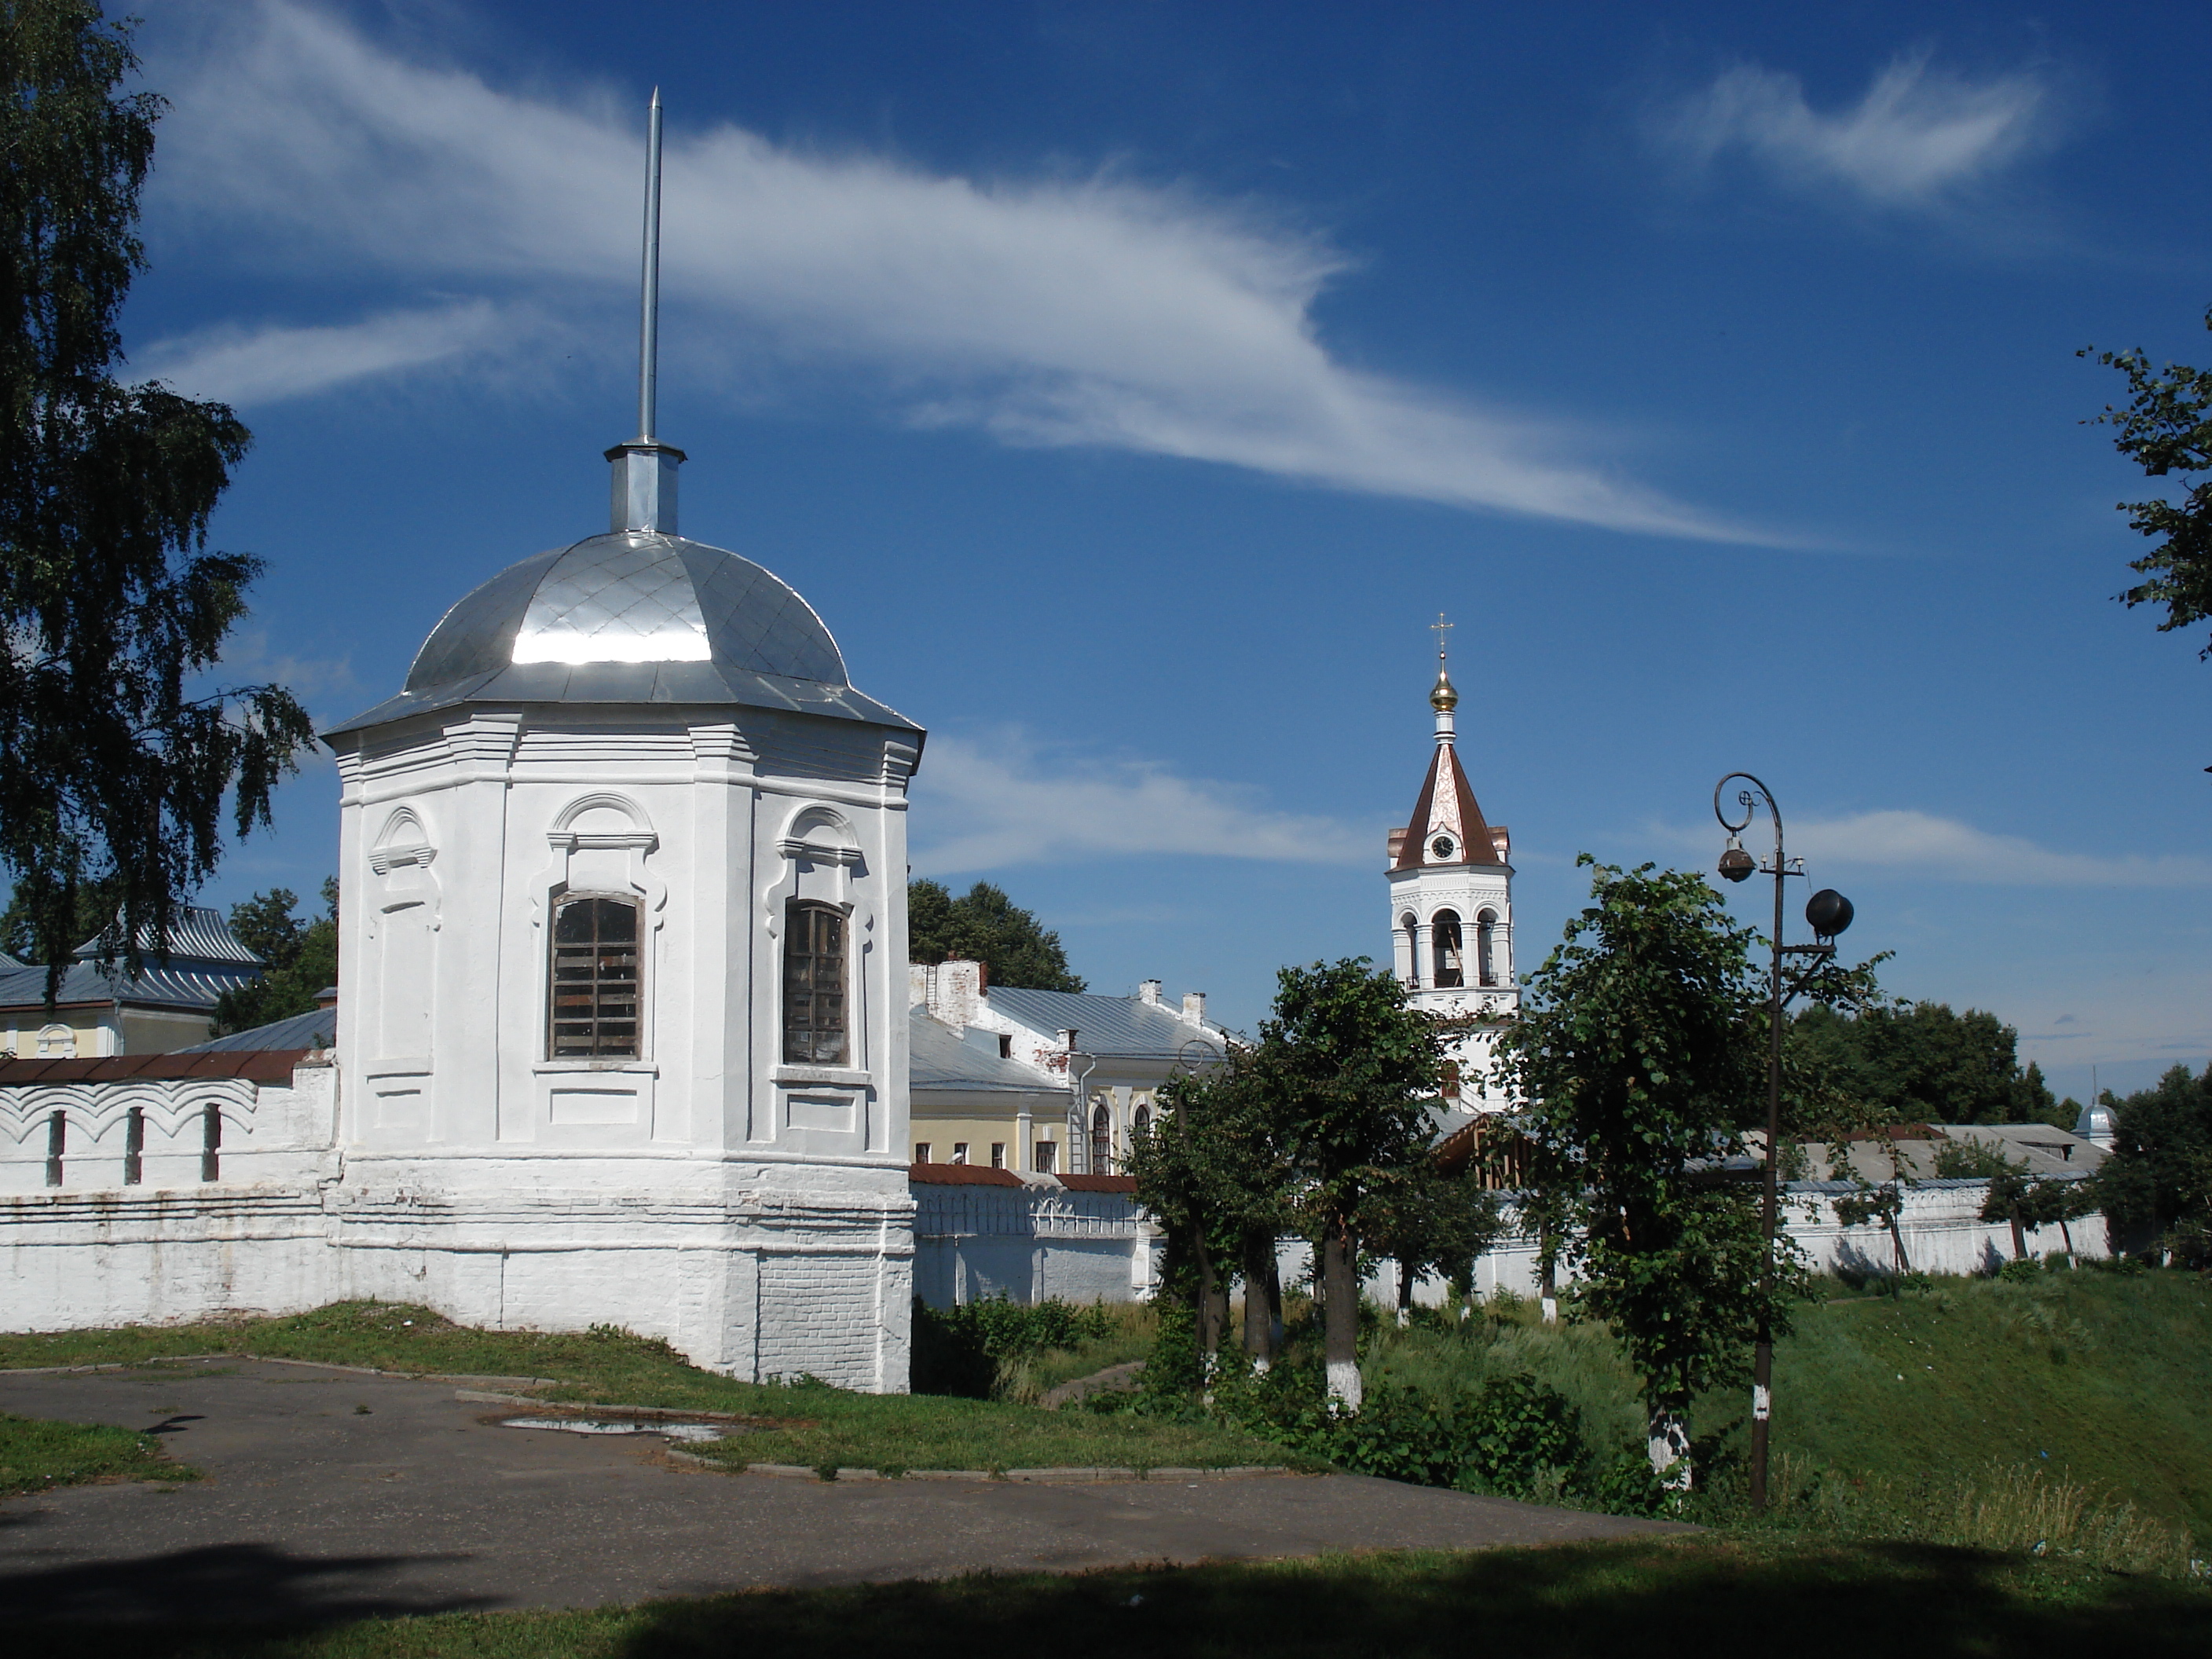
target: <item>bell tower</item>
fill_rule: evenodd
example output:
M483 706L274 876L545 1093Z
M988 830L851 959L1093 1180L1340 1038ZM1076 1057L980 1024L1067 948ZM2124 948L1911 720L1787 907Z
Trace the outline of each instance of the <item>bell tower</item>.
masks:
M1449 1045L1458 1070L1459 1106L1468 1111L1504 1109L1505 1101L1483 1086L1498 1025L1518 1007L1513 954L1509 833L1485 820L1458 754L1455 719L1460 696L1449 675L1446 636L1452 625L1442 617L1432 627L1438 635L1438 672L1429 699L1434 715L1434 751L1408 824L1389 832L1388 877L1395 969L1416 1007L1461 1024Z

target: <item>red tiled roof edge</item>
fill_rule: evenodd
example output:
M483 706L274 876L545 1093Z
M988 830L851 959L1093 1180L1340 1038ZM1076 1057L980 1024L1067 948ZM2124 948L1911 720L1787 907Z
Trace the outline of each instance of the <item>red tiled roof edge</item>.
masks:
M295 1066L311 1050L295 1049L69 1058L0 1060L0 1088L71 1083L107 1083L130 1080L165 1081L238 1078L264 1085L289 1085Z
M1010 1170L971 1165L930 1163L910 1164L908 1170L910 1182L933 1184L956 1185L963 1184L1018 1187L1024 1184L1017 1175Z
M1133 1196L1138 1188L1134 1178L1127 1176L1062 1174L1054 1177L1063 1188L1072 1191L1111 1193Z

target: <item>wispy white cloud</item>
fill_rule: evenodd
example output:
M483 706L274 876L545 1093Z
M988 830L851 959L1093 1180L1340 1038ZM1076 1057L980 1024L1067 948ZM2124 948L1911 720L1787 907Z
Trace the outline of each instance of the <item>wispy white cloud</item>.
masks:
M1820 861L1889 868L1954 880L1997 884L2109 887L2212 887L2212 860L2188 855L2101 854L2052 850L2023 836L1985 831L1956 820L1910 810L1889 810L1790 824L1791 848Z
M664 373L732 379L747 358L841 363L869 374L915 419L973 424L1012 442L1097 445L1219 463L1338 488L1646 532L1723 540L1768 539L1587 463L1589 439L1346 366L1320 340L1312 307L1348 262L1325 241L1243 206L1108 174L1005 181L942 175L879 155L804 153L728 125L705 128L677 112L666 155L664 273L669 302L703 350L670 350ZM301 0L262 0L203 14L198 30L158 38L157 81L173 95L155 202L174 235L211 233L253 247L263 276L290 269L562 307L598 307L635 282L639 115L601 94L558 97L495 88L465 70L411 61ZM301 392L489 345L498 316L454 307L381 318L350 330L251 331L170 349L174 359L246 400Z
M355 696L362 689L349 657L306 657L274 648L265 627L242 628L226 641L221 658L209 678L226 684L273 683L285 686L299 696L310 701L332 696Z
M2024 836L1990 832L1962 822L1914 810L1881 810L1826 819L1790 818L1788 824L1789 850L1819 868L1848 866L1888 870L1917 878L1982 884L2111 888L2193 888L2212 886L2212 860L2185 854L2094 854L2055 850ZM1712 852L1717 831L1655 825L1656 834L1688 851ZM1747 834L1747 846L1759 846L1755 830Z
M1883 205L1924 205L1996 173L2045 137L2051 89L2042 77L2020 71L1973 82L1930 68L1924 54L1898 58L1877 75L1856 106L1830 113L1814 110L1797 76L1754 65L1739 65L1721 74L1710 87L1668 111L1661 126L1664 141L1701 166L1731 150L1741 150L1794 185L1841 185Z
M526 333L522 319L483 298L431 308L383 313L347 325L309 326L221 325L161 342L143 354L137 366L149 377L164 380L191 396L239 404L265 404L321 392L332 386L384 374L417 368L465 355L508 349Z
M1019 865L1146 854L1218 856L1277 862L1341 864L1379 858L1376 840L1334 819L1285 813L1269 807L1256 789L1181 776L1147 761L1047 758L1019 732L979 740L933 734L915 787L912 825L914 868L923 875L984 871Z

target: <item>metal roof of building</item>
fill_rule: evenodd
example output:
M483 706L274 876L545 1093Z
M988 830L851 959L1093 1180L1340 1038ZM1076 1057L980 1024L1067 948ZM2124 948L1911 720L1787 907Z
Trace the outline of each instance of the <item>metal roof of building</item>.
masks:
M993 986L986 994L988 1006L1035 1031L1047 1035L1071 1028L1077 1030L1076 1048L1082 1053L1101 1056L1168 1060L1183 1058L1185 1048L1194 1041L1205 1043L1218 1056L1222 1048L1223 1036L1215 1027L1194 1025L1179 1017L1179 1010L1136 999Z
M75 963L64 972L55 996L56 1006L120 1004L211 1012L220 995L258 979L261 969L239 964L158 963L149 960L141 974L131 976L119 963L104 969L93 963ZM45 1010L46 969L33 964L0 974L0 1010Z
M909 1008L909 1085L912 1091L1063 1092L1064 1081L1038 1069L984 1049L930 1015L925 1006L915 1005Z
M328 1048L335 1045L337 1009L331 1005L179 1050L185 1054L229 1053Z
M183 906L170 930L164 961L170 966L241 965L258 969L266 966L265 961L237 939L221 911L209 907ZM79 945L72 955L79 962L95 960L103 953L105 933ZM149 926L140 928L138 948L150 959L156 954L155 930Z
M854 689L834 638L806 601L774 574L738 555L670 534L624 531L595 536L513 564L462 599L435 627L417 654L402 694L327 732L325 737L355 732L415 714L471 702L738 704L919 730L908 719Z

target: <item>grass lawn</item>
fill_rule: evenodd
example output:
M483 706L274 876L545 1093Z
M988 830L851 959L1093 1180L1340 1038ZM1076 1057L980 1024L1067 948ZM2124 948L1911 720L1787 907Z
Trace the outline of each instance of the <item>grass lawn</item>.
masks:
M2201 1548L2212 1541L2212 1285L2193 1273L2171 1270L2124 1275L2085 1271L2049 1273L2027 1284L1990 1279L1939 1279L1934 1291L1824 1303L1804 1311L1797 1334L1777 1348L1774 1443L1819 1465L1901 1481L1987 1464L2032 1465L2125 1497L2142 1510L2189 1528Z
M777 1591L582 1612L465 1613L360 1623L296 1635L21 1628L9 1632L14 1653L88 1659L975 1659L975 1656L1044 1651L1060 1658L1252 1655L1279 1659L1444 1656L1698 1656L1775 1651L1799 1659L1864 1659L1870 1654L1993 1656L2112 1652L2143 1659L2212 1651L2212 1590L1959 1549L1705 1536L1469 1553L1407 1553L1260 1564L961 1578L945 1582Z
M0 1498L35 1493L61 1486L119 1478L173 1481L197 1479L197 1471L169 1461L160 1441L153 1436L115 1426L29 1419L0 1413Z
M878 1468L1002 1468L1056 1466L1217 1467L1267 1464L1319 1467L1228 1426L1051 1412L1024 1405L941 1397L858 1395L821 1386L758 1385L734 1381L690 1366L666 1346L605 1328L588 1334L492 1333L458 1326L424 1309L392 1304L346 1303L292 1317L185 1326L0 1336L0 1369L142 1361L166 1355L221 1353L317 1360L394 1370L556 1379L535 1393L550 1401L660 1406L738 1413L761 1419L761 1430L698 1451L729 1461Z
M2085 1270L2045 1273L2028 1282L1945 1278L1929 1289L1862 1296L1826 1280L1825 1299L1798 1307L1796 1334L1777 1344L1773 1450L1797 1475L1820 1471L1830 1486L1864 1486L1875 1510L1948 1502L1961 1482L1997 1488L2030 1469L2190 1532L2202 1557L2212 1549L2212 1284L2180 1270L2125 1274ZM1640 1442L1643 1414L1635 1377L1601 1327L1543 1325L1525 1308L1445 1329L1379 1330L1364 1366L1370 1380L1392 1378L1436 1395L1452 1393L1504 1373L1528 1372L1566 1395L1581 1411L1585 1433L1609 1446ZM1733 1389L1702 1399L1693 1427L1740 1452L1749 1401Z

